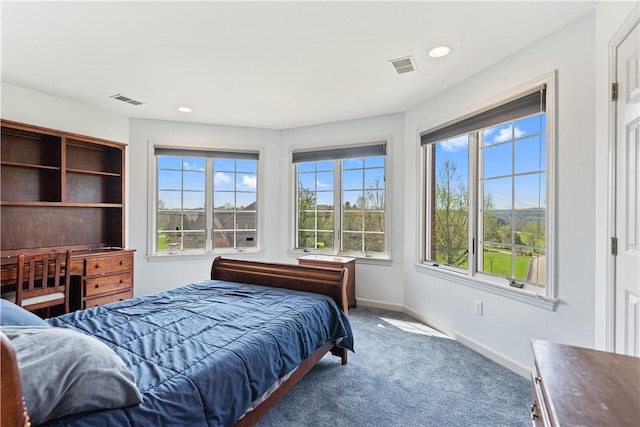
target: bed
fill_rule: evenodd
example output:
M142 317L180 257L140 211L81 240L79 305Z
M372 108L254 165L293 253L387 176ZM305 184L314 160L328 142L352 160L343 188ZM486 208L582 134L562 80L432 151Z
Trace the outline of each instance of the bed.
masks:
M342 365L347 363L347 350L353 351L353 338L347 315L346 286L348 271L344 270L218 258L212 264L211 279L142 297L71 313L47 320L46 325L2 326L2 426L22 426L27 411L35 422L49 427L110 425L119 426L175 425L202 426L252 426L328 352L341 358ZM74 365L71 370L81 371L80 378L69 379L70 373L50 381L57 386L42 386L42 377L56 371L49 364L58 365L57 359L89 364L80 368ZM41 412L51 411L61 389L70 390L71 397L62 411L47 414L45 421L33 418L32 407ZM35 346L28 340L53 331L63 334L60 338L47 340L46 358L42 357L43 349L28 351ZM70 357L64 353L66 346L75 352L92 346L100 348L99 358L82 355ZM83 407L76 402L88 395L98 401ZM122 400L105 404L115 394ZM83 381L85 389L74 387Z

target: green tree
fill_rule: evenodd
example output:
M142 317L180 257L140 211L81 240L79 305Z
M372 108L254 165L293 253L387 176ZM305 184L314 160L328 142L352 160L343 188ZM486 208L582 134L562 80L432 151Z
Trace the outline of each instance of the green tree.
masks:
M468 191L460 175L457 175L457 165L449 160L445 160L440 170L435 185L435 250L435 260L448 265L461 266L466 265L467 259L468 235Z

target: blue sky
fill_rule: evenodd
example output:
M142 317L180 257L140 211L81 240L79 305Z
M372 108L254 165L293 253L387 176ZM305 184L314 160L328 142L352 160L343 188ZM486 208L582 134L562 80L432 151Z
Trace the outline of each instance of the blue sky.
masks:
M546 167L545 114L540 114L528 118L482 130L482 167L484 192L492 195L495 209L522 209L538 207L544 207L546 202L546 174L540 172L544 172ZM462 135L436 144L436 169L440 170L446 159L456 164L456 172L466 187L468 184L468 136ZM514 197L512 201L512 182L515 187ZM515 179L510 178L513 171Z
M158 177L159 199L164 201L168 209L197 209L205 207L206 163L204 158L168 156L158 156L158 163L159 172ZM230 204L239 207L247 206L256 201L257 167L257 160L214 159L213 164L214 198L214 206L218 207ZM184 190L181 196L180 189ZM182 206L180 199L182 195Z

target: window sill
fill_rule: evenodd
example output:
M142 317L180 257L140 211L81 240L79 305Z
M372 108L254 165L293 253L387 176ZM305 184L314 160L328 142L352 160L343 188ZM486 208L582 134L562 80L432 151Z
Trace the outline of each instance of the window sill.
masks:
M288 252L289 256L294 257L297 259L306 255L320 255L335 256L356 258L356 264L383 265L390 266L393 262L392 258L383 256L373 256L369 257L363 256L359 256L354 254L325 252L306 252L299 250L289 250Z
M203 260L201 259L212 260L217 256L246 255L263 255L265 250L255 250L241 250L202 252L181 251L172 253L152 254L147 254L146 257L149 262L163 262L193 260Z
M495 294L542 308L552 311L555 311L560 301L559 299L550 297L530 291L506 286L483 280L476 278L471 278L461 273L446 270L436 267L420 264L415 264L416 271L447 280L452 282L470 287Z

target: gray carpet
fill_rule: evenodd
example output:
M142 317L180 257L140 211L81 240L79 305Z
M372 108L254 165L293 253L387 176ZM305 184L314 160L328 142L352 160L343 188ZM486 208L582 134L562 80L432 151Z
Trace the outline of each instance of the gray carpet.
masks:
M480 426L529 426L530 385L529 381L451 339L403 331L385 319L415 322L411 317L399 313L361 307L350 310L350 318L354 332L356 353L349 353L349 363L343 367L337 357L327 356L256 425L261 427L280 426Z

